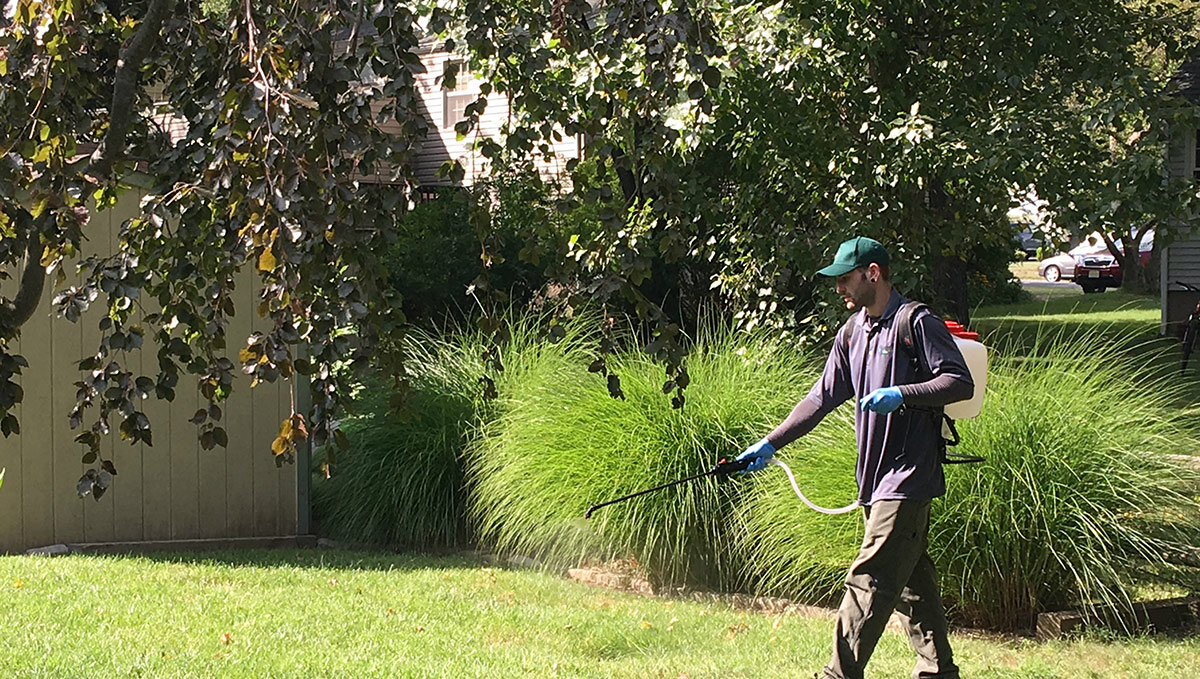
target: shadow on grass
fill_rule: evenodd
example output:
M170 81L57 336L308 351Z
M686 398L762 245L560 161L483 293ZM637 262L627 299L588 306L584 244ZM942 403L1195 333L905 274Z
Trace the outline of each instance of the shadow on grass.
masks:
M117 554L90 554L77 556L138 560L160 563L174 563L188 565L211 565L237 568L384 571L440 570L450 568L476 568L493 565L488 559L467 553L439 554L433 553L354 551L313 548L278 548L274 549L239 549L199 551L195 552L172 551Z

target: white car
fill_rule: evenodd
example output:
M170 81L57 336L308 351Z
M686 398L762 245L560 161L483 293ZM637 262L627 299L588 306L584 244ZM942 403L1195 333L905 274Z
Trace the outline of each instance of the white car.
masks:
M1058 254L1052 257L1041 260L1038 265L1038 274L1050 282L1073 279L1076 267L1081 257L1085 255L1095 255L1108 252L1103 240L1094 245L1086 241L1067 252Z

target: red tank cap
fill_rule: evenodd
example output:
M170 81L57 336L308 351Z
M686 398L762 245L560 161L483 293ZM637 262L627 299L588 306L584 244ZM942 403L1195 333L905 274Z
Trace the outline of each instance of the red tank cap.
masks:
M947 319L945 322L946 327L952 335L964 339L978 341L979 335L977 332L967 331L962 325L955 321Z

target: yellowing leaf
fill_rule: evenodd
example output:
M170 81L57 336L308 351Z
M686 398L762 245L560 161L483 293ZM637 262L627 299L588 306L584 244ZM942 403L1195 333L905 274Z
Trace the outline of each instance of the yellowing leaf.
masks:
M260 271L267 272L274 271L277 267L277 262L272 250L268 248L263 251L258 261L258 267Z
M13 586L15 588L19 588L23 587L23 581L20 579L18 579L14 581Z

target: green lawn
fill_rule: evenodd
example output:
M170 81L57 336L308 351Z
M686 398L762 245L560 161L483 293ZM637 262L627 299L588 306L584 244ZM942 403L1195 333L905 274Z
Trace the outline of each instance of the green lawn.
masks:
M992 332L997 330L1025 332L1040 325L1070 331L1095 329L1119 333L1130 333L1149 337L1157 335L1160 318L1159 299L1155 297L1133 295L1117 291L1110 291L1100 294L1085 295L1080 293L1059 296L1055 295L1025 303L979 307L972 313L972 322L976 328L984 332Z
M662 677L667 678L810 677L827 658L831 621L740 612L723 606L647 598L590 588L548 573L487 567L470 559L286 550L147 557L0 557L0 609L5 631L0 644L0 676L12 678L249 677L388 677ZM1200 666L1200 638L1142 638L1041 643L957 634L954 641L965 676L976 678L1178 678L1180 669ZM912 654L900 633L885 634L868 677L905 677L911 670Z

